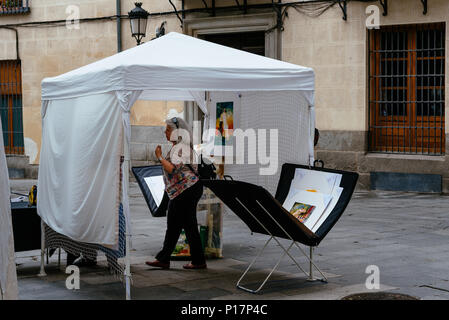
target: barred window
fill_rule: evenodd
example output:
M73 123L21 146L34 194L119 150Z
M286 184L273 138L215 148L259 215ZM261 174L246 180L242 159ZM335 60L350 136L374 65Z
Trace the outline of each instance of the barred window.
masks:
M0 15L19 14L26 13L30 13L29 0L0 0Z
M24 154L24 149L23 127L22 118L22 96L21 73L21 64L20 60L4 60L0 62L0 116L2 125L4 145L6 154Z
M444 128L445 104L445 23L405 26L391 26L369 31L369 150L375 152L440 155L445 153L445 132Z

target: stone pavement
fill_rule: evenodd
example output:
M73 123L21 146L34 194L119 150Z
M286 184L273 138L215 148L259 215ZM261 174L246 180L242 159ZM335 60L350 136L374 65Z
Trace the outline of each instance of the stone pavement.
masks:
M366 268L372 264L380 269L380 290L408 294L421 299L449 299L449 197L440 195L382 192L357 192L342 217L315 251L315 261L328 277L329 283L309 282L288 257L284 258L279 268L268 282L260 294L255 295L236 289L235 284L248 263L263 245L268 237L257 234L251 234L246 226L233 214L224 214L223 243L223 259L208 260L208 270L183 270L184 261L173 261L171 270L155 270L145 265L144 261L151 260L161 247L165 230L165 218L152 218L135 182L130 189L132 222L134 232L131 270L133 274L132 299L296 299L339 299L350 294L371 291L364 286L367 278ZM20 299L125 299L124 286L106 271L104 257L100 257L99 266L81 269L81 290L66 290L65 256L60 270L57 263L57 254L53 256L46 268L48 276L41 278L36 276L39 270L39 251L17 253L19 288ZM249 274L246 283L248 287L255 288L282 253L276 244L271 243L254 271ZM309 266L295 247L292 252L305 269Z

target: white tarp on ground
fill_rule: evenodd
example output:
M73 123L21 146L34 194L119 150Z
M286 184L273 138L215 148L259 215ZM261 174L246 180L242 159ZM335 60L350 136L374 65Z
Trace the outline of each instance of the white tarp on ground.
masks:
M287 155L285 159L313 161L314 100L314 71L311 69L233 49L177 33L170 34L56 77L43 79L42 84L42 102L43 132L38 187L37 212L51 228L75 240L108 245L116 238L115 222L118 213L113 206L117 203L118 195L114 198L116 175L119 167L116 146L121 142L117 135L123 125L126 143L130 143L130 109L136 100L177 100L196 101L208 118L210 111L205 100L205 92L217 91L254 93L247 96L255 98L260 91L284 92L289 106L285 111L279 101L272 106L271 117L255 117L268 123L274 119L283 128L305 121L308 125L301 125L301 131L308 139L300 141L287 136L294 144L284 144L281 151ZM258 99L253 99L242 103L240 107L253 117L260 112ZM128 201L125 182L121 192L125 217L129 219ZM291 106L302 109L292 115L289 111ZM288 156L296 150L302 154L298 157ZM305 116L297 120L298 112ZM271 107L264 103L264 109Z
M5 154L4 149L1 121L0 122L0 300L5 299L17 299L18 297L17 279L15 259L13 235L12 227L10 201L10 196L9 179Z

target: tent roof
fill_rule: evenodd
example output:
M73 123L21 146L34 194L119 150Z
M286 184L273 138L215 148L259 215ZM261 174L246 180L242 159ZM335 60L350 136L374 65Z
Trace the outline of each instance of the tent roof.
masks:
M178 33L172 32L164 36L87 65L56 77L46 78L42 81L42 100L48 100L69 98L119 90L144 90L141 99L156 100L188 100L191 91L246 91L269 90L314 90L314 71L310 68L300 66L230 48Z

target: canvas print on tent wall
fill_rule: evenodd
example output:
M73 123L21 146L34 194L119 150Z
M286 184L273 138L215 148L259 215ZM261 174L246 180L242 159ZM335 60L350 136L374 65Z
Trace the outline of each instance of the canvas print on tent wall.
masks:
M232 146L232 138L234 126L234 102L229 101L227 102L216 102L215 131L215 146Z

